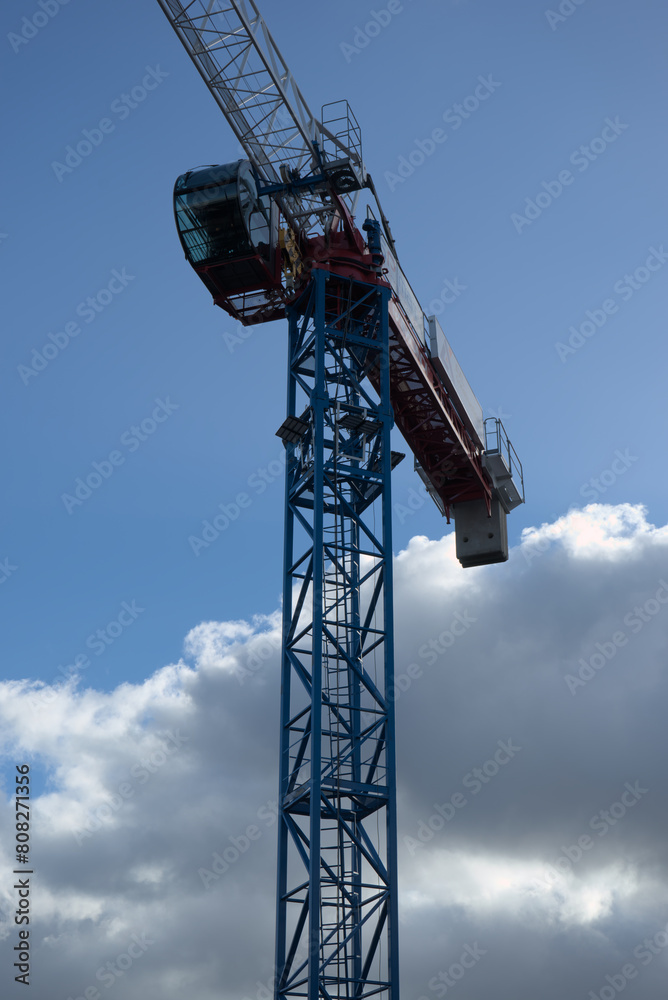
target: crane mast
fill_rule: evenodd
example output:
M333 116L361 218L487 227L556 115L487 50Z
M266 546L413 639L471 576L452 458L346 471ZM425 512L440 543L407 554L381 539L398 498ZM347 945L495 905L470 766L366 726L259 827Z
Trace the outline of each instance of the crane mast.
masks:
M388 287L336 277L318 268L297 307L289 309L288 416L279 430L287 450L279 807L280 811L276 943L276 998L398 998L396 794L394 744L391 499L389 486L392 463L398 459L390 450L391 408L389 390ZM373 367L377 374L377 398L366 377Z
M177 179L174 196L177 227L185 255L219 306L246 325L286 317L289 329L287 415L277 432L286 447L275 1000L363 1000L372 996L393 1000L399 997L391 492L391 470L405 455L391 451L390 432L395 422L413 453L416 469L442 514L455 517L457 556L465 567L507 559L506 514L524 500L522 468L499 419L483 420L482 411L435 317L426 317L397 259L392 235L362 157L360 129L346 101L326 106L317 120L310 111L253 0L157 0L230 125L248 159L189 171ZM366 188L376 201L359 230L354 220L360 196Z

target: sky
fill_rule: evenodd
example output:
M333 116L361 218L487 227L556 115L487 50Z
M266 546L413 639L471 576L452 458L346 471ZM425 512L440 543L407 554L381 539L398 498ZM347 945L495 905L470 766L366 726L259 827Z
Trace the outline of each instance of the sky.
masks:
M509 515L510 562L463 571L454 557L453 531L424 494L408 459L393 472L397 675L416 662L421 672L397 702L402 993L407 999L609 1000L618 993L653 1000L665 982L668 939L664 709L668 613L668 513L662 455L667 430L664 379L668 240L665 185L666 9L658 0L564 0L549 7L535 0L408 0L377 3L258 2L312 110L345 97L362 127L365 160L391 223L401 263L426 311L436 313L487 416L501 417L524 466L527 502ZM34 874L31 980L35 1000L119 995L264 1000L273 960L278 657L283 515L282 445L274 433L285 417L286 327L278 322L245 331L214 306L181 254L171 207L173 180L188 168L241 156L231 132L155 1L6 0L0 13L3 156L0 255L3 277L1 618L0 974L6 996L20 995L14 976L14 778L17 765L31 765ZM242 490L253 501L206 550L194 551L190 539ZM252 823L262 836L218 879L200 875ZM101 485L74 503L77 481L97 469ZM461 980L449 976L467 947L476 960ZM67 154L89 135L89 155ZM468 627L452 642L455 615Z

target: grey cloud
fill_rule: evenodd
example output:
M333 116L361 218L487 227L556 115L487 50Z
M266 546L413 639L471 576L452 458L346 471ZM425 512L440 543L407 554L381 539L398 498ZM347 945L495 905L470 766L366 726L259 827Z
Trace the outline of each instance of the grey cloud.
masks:
M623 618L650 600L667 574L668 531L650 527L641 508L592 506L528 534L507 565L462 572L455 563L451 535L436 543L417 538L396 560L397 674L408 678L397 699L403 988L407 997L435 999L465 945L486 950L452 991L461 1000L492 994L497 1000L555 1000L599 993L625 963L634 963L633 996L655 1000L665 962L661 948L646 965L633 952L667 924L666 877L665 683L668 611L662 604L636 632ZM109 694L65 686L26 723L30 692L25 685L0 684L0 713L5 743L5 797L11 789L11 767L17 753L48 768L50 786L33 804L36 877L32 929L35 1000L76 999L91 985L131 1000L150 995L265 1000L272 973L276 826L271 814L277 783L279 620L278 615L242 623L202 623L187 638L189 660L164 668L140 686L125 685ZM621 629L629 639L573 694L563 678ZM11 967L12 856L2 854L2 963ZM133 933L154 941L110 987L95 977L128 948ZM646 790L603 835L590 827L592 817L613 805L637 781ZM105 819L78 843L73 833L106 802ZM593 842L576 862L554 864L585 835ZM411 851L405 842L435 816L433 836ZM6 799L1 817L3 845L12 844L12 811ZM163 749L176 731L187 737L172 754ZM457 793L467 801L451 812L445 805Z

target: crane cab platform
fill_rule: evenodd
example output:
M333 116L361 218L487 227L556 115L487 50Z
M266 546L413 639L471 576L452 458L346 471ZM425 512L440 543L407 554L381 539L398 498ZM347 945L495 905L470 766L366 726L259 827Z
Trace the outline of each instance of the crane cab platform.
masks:
M177 179L174 190L174 206L176 225L186 258L213 296L214 302L247 324L257 312L264 322L268 319L266 308L272 292L280 289L280 256L278 250L278 213L269 197L258 195L257 185L250 161L239 160L230 164L205 166L186 172Z

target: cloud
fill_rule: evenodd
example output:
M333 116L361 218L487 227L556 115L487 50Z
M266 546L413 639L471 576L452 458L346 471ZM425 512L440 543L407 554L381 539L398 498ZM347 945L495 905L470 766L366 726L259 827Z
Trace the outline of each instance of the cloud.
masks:
M665 778L666 654L668 643L668 529L652 526L643 507L593 505L526 532L506 565L461 571L455 559L452 533L437 541L417 536L395 560L402 989L411 997L481 996L505 1000L605 996L625 962L634 965L634 998L658 997L668 952L660 944L666 923L668 797ZM85 675L52 687L24 681L0 683L0 727L5 768L0 857L0 954L8 971L15 942L13 764L28 761L41 784L32 804L33 885L31 928L34 1000L75 999L95 989L131 1000L150 995L264 1000L273 960L280 614L198 624L185 638L185 659L164 667L140 684L123 684L110 693L85 687ZM476 953L460 982L459 958Z

